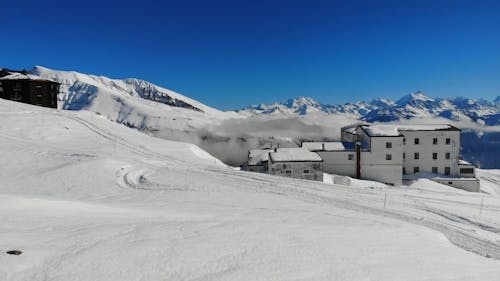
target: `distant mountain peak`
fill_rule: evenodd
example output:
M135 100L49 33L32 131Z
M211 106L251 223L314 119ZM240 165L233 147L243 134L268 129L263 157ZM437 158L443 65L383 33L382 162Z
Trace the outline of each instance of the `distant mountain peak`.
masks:
M428 96L423 92L422 91L418 91L404 96L397 101L396 100L396 104L402 106L408 104L408 103L421 102L435 101L435 99Z

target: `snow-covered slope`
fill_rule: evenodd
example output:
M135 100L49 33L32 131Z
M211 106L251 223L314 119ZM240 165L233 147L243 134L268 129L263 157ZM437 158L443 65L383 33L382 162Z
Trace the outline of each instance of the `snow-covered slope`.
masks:
M227 167L196 146L154 138L110 121L100 115L85 111L60 111L0 100L0 222L0 277L4 281L44 280L377 280L498 280L500 276L500 198L486 194L473 194L425 181L417 183L410 188L388 187L366 183L345 187L237 171ZM489 189L500 176L497 171L488 171ZM4 253L14 249L23 251L22 255L12 256ZM481 198L484 204L480 215Z
M233 112L223 112L207 106L197 101L177 93L142 80L132 78L126 79L111 79L106 77L79 73L74 71L61 71L48 69L37 65L30 72L36 75L61 83L59 99L59 108L74 110L87 110L99 113L117 122L136 128L146 130L159 130L163 127L176 130L186 130L190 128L197 127L229 118L239 117Z

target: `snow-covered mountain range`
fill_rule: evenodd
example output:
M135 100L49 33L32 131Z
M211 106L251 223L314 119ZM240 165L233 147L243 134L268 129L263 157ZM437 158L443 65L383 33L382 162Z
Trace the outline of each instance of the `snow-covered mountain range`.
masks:
M110 120L163 139L189 142L199 146L226 163L237 166L245 161L248 150L265 145L278 143L284 146L295 146L302 140L335 140L339 138L340 127L356 122L415 122L452 123L466 130L463 135L463 155L465 159L480 165L484 168L500 168L500 160L490 152L500 149L499 144L500 133L496 125L500 125L500 96L492 101L463 98L433 98L419 92L407 95L396 101L384 99L375 99L369 102L360 102L335 105L323 104L311 98L302 97L268 105L262 104L235 111L221 111L178 93L139 79L115 79L70 71L59 71L37 66L29 72L35 75L54 80L61 83L58 108L72 110L86 110L105 117Z
M238 112L247 116L264 115L302 116L319 112L329 114L344 115L368 122L387 122L405 120L416 118L440 117L454 121L467 121L476 122L482 125L500 125L500 96L493 101L481 99L477 100L463 97L447 98L436 98L430 97L422 92L416 92L404 96L395 102L387 99L375 99L369 102L360 102L335 105L323 104L311 98L305 97L301 97L267 105L263 104L250 106L240 110Z

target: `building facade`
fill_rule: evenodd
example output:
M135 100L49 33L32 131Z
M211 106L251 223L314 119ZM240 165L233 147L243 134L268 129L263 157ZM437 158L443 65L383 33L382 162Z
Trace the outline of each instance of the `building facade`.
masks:
M289 177L310 180L323 181L323 169L322 165L323 161L319 155L304 148L278 148L268 154L268 170L269 174Z
M41 106L53 108L57 108L57 96L59 92L59 83L36 76L23 71L15 71L3 69L0 72L0 98L26 103Z
M361 123L341 128L341 142L303 142L300 148L285 148L250 151L246 170L255 171L267 171L271 174L314 180L319 180L323 178L322 172L356 178L376 181L391 185L402 185L405 180L411 180L421 177L426 177L441 183L471 191L479 191L479 182L475 177L475 166L460 159L460 129L451 125L370 125Z
M424 176L437 179L446 178L445 184L472 191L479 190L479 183L475 176L475 166L460 159L460 129L450 125L378 125L357 124L341 128L342 141L334 145L330 143L303 143L303 147L315 152L324 160L323 166L324 172L377 181L392 185L402 185L404 180L409 180ZM333 146L337 149L327 149Z

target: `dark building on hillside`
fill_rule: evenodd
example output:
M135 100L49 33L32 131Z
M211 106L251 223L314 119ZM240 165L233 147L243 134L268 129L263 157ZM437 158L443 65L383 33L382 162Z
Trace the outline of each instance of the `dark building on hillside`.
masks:
M31 74L25 71L16 71L5 69L0 69L0 98L46 107L57 108L57 96L59 92L59 83Z

